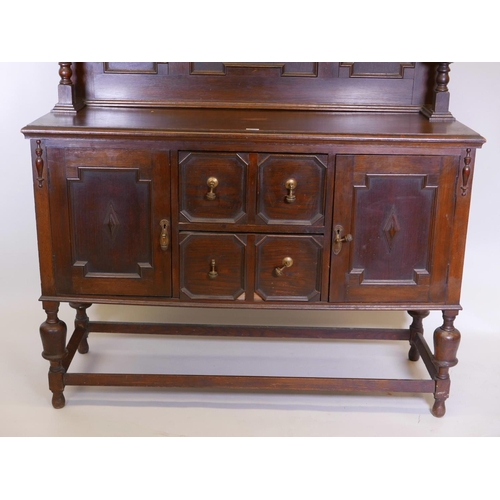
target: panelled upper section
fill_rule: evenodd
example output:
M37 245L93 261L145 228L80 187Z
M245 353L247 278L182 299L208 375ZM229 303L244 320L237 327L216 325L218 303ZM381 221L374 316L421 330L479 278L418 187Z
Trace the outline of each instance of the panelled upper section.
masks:
M75 71L73 77L78 96L90 106L147 106L233 108L316 109L346 109L406 111L419 110L422 106L431 102L435 83L436 63L388 62L269 62L250 63L206 62L138 62L134 63L116 62L83 62L74 64Z

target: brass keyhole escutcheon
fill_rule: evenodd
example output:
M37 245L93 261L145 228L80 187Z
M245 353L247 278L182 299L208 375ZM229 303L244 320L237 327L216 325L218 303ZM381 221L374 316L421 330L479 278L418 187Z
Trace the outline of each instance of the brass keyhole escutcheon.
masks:
M336 225L334 229L335 235L333 250L334 255L338 255L341 252L342 248L342 243L345 242L351 242L353 238L351 234L348 234L344 236L341 236L342 233L344 229L341 225Z
M291 203L295 202L296 198L295 194L295 190L297 186L297 182L295 179L291 178L286 181L285 186L288 191L288 193L285 199L287 203Z
M160 246L162 250L162 251L166 252L168 250L169 244L168 230L169 226L169 221L166 219L164 219L160 221L161 230L160 239Z
M216 193L214 191L214 190L218 185L219 183L217 178L213 177L209 177L207 181L207 185L209 188L209 192L207 192L205 196L207 200L213 201L216 197Z
M277 267L275 268L275 272L277 276L281 276L284 274L284 270L287 268L291 267L293 264L293 259L290 257L285 257L282 262L282 266L281 267Z

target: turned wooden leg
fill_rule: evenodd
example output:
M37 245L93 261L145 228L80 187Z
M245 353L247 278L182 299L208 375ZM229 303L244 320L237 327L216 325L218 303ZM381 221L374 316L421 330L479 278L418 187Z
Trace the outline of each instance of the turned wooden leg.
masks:
M408 313L413 319L412 323L409 328L410 332L410 348L408 356L411 361L417 361L421 358L417 348L415 344L415 338L418 333L424 334L423 325L423 319L429 315L429 311L408 311Z
M437 417L443 417L446 411L445 402L449 396L450 384L449 369L459 363L456 357L461 337L460 333L454 326L454 321L459 311L451 310L445 310L443 313L444 322L442 326L436 329L434 333L434 351L435 363L438 369L436 377L436 386L434 395L435 401L434 405L432 409L432 414Z
M89 352L88 337L89 333L88 329L88 325L89 319L86 313L86 309L87 309L93 304L75 303L70 303L70 306L76 310L75 327L75 331L80 329L84 331L83 335L78 347L78 352L81 354L85 354Z
M66 345L66 338L67 328L65 323L58 318L59 302L48 302L43 301L43 307L47 315L47 319L40 327L40 332L43 348L42 356L50 362L50 367L48 376L49 380L49 389L53 392L52 403L53 407L57 409L64 407L65 403L65 399L63 394L64 388L64 378L65 370L62 365L62 361L67 354Z

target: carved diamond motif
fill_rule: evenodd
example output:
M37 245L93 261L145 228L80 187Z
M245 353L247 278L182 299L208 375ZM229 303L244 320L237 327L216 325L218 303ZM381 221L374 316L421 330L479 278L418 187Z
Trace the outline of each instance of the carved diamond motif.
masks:
M111 202L110 203L103 223L106 229L112 240L114 240L120 223L117 215Z
M400 224L399 224L395 207L393 206L388 216L383 225L382 230L385 236L388 245L389 253L392 249L396 235L400 230Z

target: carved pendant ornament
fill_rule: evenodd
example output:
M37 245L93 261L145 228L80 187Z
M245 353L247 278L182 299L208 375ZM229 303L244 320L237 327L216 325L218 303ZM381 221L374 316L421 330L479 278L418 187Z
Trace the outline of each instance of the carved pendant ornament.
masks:
M470 164L472 159L471 156L471 150L469 147L466 151L466 155L464 159L464 166L462 170L462 181L461 192L462 196L466 196L468 191L468 182L470 177L471 171L471 169Z
M43 174L44 164L42 156L43 152L43 150L41 147L41 142L42 141L38 140L36 141L37 147L35 151L36 154L35 165L37 172L38 177L37 179L38 183L38 187L41 188L43 185L44 177L43 179Z

